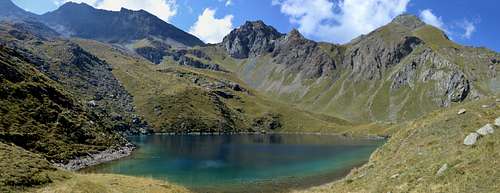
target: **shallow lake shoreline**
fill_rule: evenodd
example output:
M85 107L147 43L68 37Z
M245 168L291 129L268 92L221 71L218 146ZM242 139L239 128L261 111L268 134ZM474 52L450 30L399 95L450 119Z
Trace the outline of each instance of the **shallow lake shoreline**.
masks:
M187 135L240 135L292 135L307 135L328 136L335 136L356 139L360 139L381 140L385 140L391 137L390 136L372 135L350 135L335 133L312 132L267 132L263 133L261 132L241 132L225 133L221 132L207 133L191 132L193 133L179 133L169 132L166 132L162 133L154 133L150 135L180 135L178 136Z
M80 157L73 159L69 161L65 164L61 164L59 163L53 164L55 167L70 171L77 171L89 167L94 166L123 158L130 156L135 149L137 149L135 145L131 143L127 143L127 144L121 147L116 148L112 148L98 153Z

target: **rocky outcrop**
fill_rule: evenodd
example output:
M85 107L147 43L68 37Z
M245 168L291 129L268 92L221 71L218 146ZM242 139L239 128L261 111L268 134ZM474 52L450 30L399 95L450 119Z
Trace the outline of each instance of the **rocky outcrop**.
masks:
M211 59L204 53L200 51L188 50L176 50L174 51L166 51L165 54L168 57L177 62L178 65L185 66L194 67L192 68L206 69L216 71L225 71L220 65L213 63L210 62ZM194 58L188 55L190 55L190 54L199 58L209 61L208 63Z
M276 47L272 53L273 61L278 64L284 64L292 72L302 72L306 78L318 78L324 75L329 74L336 68L335 61L320 49L318 43L304 38L298 31L294 29L286 36L276 41Z
M230 34L226 36L221 44L230 56L241 59L256 56L273 51L274 47L274 41L282 36L277 30L270 26L265 25L262 21L256 21L254 22L247 22L243 25L237 29L233 30Z
M429 94L431 98L435 98L437 103L441 106L448 106L453 102L459 102L464 101L469 94L471 89L470 81L462 70L457 65L450 62L446 59L430 49L428 49L410 56L409 64L396 71L392 77L391 89L396 90L406 86L410 88L414 89L415 85L424 83L426 84L433 83L435 92Z

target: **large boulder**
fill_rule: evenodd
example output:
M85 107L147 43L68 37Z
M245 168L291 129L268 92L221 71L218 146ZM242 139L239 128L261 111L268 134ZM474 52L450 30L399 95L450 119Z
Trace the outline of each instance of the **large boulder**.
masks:
M494 128L492 127L495 127L491 124L487 124L485 125L476 131L479 134L483 136L490 135L488 134L493 134L494 132Z
M471 146L471 145L475 145L475 142L476 144L478 137L479 139L479 134L475 133L470 133L464 140L464 145Z

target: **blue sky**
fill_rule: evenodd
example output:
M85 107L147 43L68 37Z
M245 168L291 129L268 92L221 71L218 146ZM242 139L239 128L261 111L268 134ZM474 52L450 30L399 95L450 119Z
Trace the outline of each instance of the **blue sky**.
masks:
M398 14L409 13L419 16L426 22L441 28L455 41L465 45L484 46L500 52L500 15L498 11L500 1L496 0L349 0L73 0L79 2L84 2L98 8L118 11L121 6L131 9L144 9L173 24L178 27L199 37L206 42L218 42L232 29L239 26L248 20L261 20L285 33L296 27L307 37L315 40L336 43L344 43L357 36L368 32L387 23ZM12 0L19 6L29 11L39 14L54 10L63 3L70 0Z

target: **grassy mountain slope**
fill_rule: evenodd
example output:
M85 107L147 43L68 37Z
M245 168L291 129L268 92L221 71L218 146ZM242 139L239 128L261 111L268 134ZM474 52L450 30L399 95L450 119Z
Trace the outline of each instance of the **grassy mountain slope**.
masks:
M14 51L4 47L0 47L0 81L2 85L0 92L0 141L13 143L28 150L42 154L51 161L63 162L71 158L122 144L124 140L118 135L113 133L106 123L79 103L59 85L32 67L24 58Z
M356 122L398 122L417 118L433 110L466 100L471 100L499 93L498 66L499 54L484 48L476 48L461 46L452 42L438 29L423 23L413 16L403 15L386 25L345 45L337 45L311 42L291 33L276 40L276 47L274 51L264 52L258 56L239 59L231 57L224 48L227 42L212 46L197 48L207 54L213 62L233 72L248 85L273 97L310 111L318 112ZM333 61L325 60L324 54L328 55ZM293 61L303 61L307 62L298 64ZM253 44L261 45L257 39ZM310 76L311 72L315 72L317 76ZM281 50L287 50L284 54Z
M488 123L493 123L496 117L500 117L500 104L493 98L489 98L432 112L416 120L396 125L392 128L397 131L387 143L375 152L368 163L361 167L352 171L347 177L340 181L312 189L298 192L496 192L500 187L500 172L497 168L500 152L498 148L500 141L500 134L497 129L494 134L480 138L475 146L464 146L463 141L465 136ZM461 115L456 114L462 107L468 111ZM439 175L438 171L447 163L447 169ZM483 108L482 105L488 105L488 108Z
M230 73L184 67L170 64L154 65L146 60L105 44L86 40L75 40L85 49L113 65L113 72L126 88L134 97L134 103L141 114L160 132L191 131L195 132L202 131L257 131L263 130L288 131L314 131L341 132L347 129L351 124L345 121L331 117L298 110L285 104L274 102L261 95L247 86Z
M72 42L58 37L58 34L39 22L17 21L12 21L10 22L0 22L0 41L10 47L15 49L39 70L45 74L51 79L59 83L67 91L74 95L80 101L87 104L93 112L110 123L114 130L124 133L131 133L144 132L148 128L135 113L132 104L132 98L119 82L113 75L111 71L111 65L90 54Z

